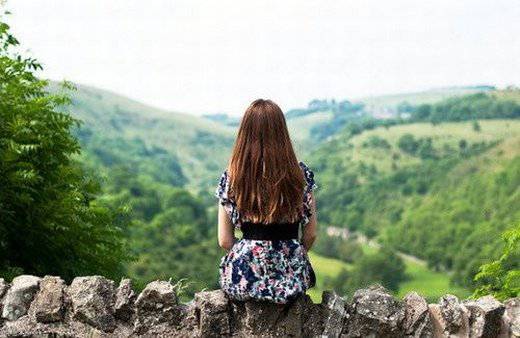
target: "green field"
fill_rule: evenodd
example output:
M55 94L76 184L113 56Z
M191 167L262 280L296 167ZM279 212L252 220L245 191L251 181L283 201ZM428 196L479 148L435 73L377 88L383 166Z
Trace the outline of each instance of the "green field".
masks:
M398 166L401 167L420 163L421 159L406 153L399 149L397 145L399 138L406 134L412 134L416 138L427 137L431 138L435 149L442 153L444 147L457 148L460 140L464 139L469 143L498 141L508 139L512 137L520 136L520 121L516 120L479 120L481 131L475 131L472 126L472 122L455 122L443 123L436 125L429 123L418 123L393 126L388 128L378 128L367 131L348 140L351 147L345 146L342 155L347 158L355 162L359 162L363 161L366 164L373 164L379 171L386 172L390 171L394 158L398 157ZM386 140L392 148L388 149L362 146L372 137L377 137Z
M404 297L408 292L415 291L424 297L430 302L436 302L440 296L448 293L456 295L461 298L465 298L470 295L469 291L459 287L450 284L449 276L444 273L439 272L435 272L429 269L424 265L405 259L406 269L406 273L409 279L401 284L398 294L399 297Z
M404 259L406 266L406 273L409 279L401 284L401 286L396 296L400 298L404 297L408 292L415 291L431 302L437 301L440 296L448 293L456 295L462 298L466 298L470 293L465 289L451 285L447 274L440 272L435 272L427 268L424 264L408 259ZM337 276L342 269L350 269L351 265L337 259L329 258L320 255L310 251L309 257L316 273L317 281L317 285L307 292L315 303L321 302L321 295L324 290L323 284L324 278L333 278ZM378 249L364 245L363 248L366 254L372 253Z
M350 265L341 261L337 259L329 258L322 256L313 252L309 252L309 257L316 274L316 286L307 292L315 303L321 302L321 296L323 291L325 290L323 286L323 282L325 278L333 278L337 276L343 268L349 270Z

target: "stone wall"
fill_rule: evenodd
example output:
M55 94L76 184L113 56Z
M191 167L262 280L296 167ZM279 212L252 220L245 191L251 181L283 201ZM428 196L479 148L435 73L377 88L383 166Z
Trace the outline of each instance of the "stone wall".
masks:
M151 283L138 295L133 291L130 279L124 279L117 287L113 281L100 276L82 277L75 278L69 286L59 277L47 276L43 278L25 275L16 278L9 284L0 278L0 336L47 337L215 337L226 336L249 337L253 336L336 337L520 337L520 297L501 303L489 296L476 300L462 301L451 295L442 296L438 304L429 304L416 293L410 293L401 301L394 298L384 288L377 286L358 290L350 301L346 301L332 292L324 292L321 304L314 304L308 296L303 296L287 306L258 302L230 302L220 290L197 293L190 304L180 304L173 287L169 282L157 281Z

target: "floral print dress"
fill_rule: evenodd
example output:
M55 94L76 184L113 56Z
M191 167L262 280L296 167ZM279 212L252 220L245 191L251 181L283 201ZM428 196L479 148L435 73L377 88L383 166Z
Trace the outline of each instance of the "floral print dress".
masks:
M298 239L282 240L259 240L241 239L236 242L228 253L221 259L220 268L220 286L230 297L236 300L247 300L252 299L269 301L282 304L289 302L315 285L315 275L306 251ZM235 227L239 229L244 221L241 217L235 202L228 196L229 184L229 178L226 170L222 175L215 194L226 211ZM306 184L303 196L303 210L300 221L300 228L306 226L312 214L312 190L316 188L313 172L301 161L300 166L305 176Z

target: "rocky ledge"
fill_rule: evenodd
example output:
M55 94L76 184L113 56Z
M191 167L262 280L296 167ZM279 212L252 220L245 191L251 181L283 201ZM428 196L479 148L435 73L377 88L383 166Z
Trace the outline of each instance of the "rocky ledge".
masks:
M463 337L520 337L520 297L502 303L489 296L474 300L461 301L451 294L441 297L438 304L429 304L416 293L410 293L402 301L394 298L383 287L375 286L358 290L349 302L332 292L324 292L320 304L313 303L308 296L302 296L289 305L279 305L262 302L230 302L221 290L199 292L189 304L180 304L174 289L169 282L153 281L138 295L133 291L130 279L123 279L117 288L113 281L100 276L76 277L69 286L61 278L49 276L42 278L26 275L16 277L10 285L0 278L0 337L19 337L215 337L226 336L249 337L254 336L275 337Z

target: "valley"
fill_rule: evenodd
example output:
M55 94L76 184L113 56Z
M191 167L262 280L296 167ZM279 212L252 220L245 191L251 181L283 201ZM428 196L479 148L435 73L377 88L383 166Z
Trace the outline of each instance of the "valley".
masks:
M451 194L455 186L444 183L448 180L464 182L464 176L473 175L472 180L480 181L477 177L514 169L519 156L520 120L492 118L454 122L412 122L374 119L361 105L321 101L321 107L288 115L288 125L299 157L316 172L318 185L317 195L320 226L337 226L357 232L386 248L400 252L405 276L395 294L402 295L413 289L432 300L448 291L464 298L472 287L469 278L484 261L483 256L471 262L471 270L459 271L460 262L452 256L429 252L413 245L424 227L414 220L414 232L409 232L415 210L423 209L440 194ZM182 279L188 283L187 292L202 287L216 287L218 258L224 253L216 248L215 209L212 192L225 165L232 146L236 125L226 118L207 118L164 111L143 105L113 93L86 86L80 86L72 95L71 114L84 122L76 132L83 149L79 161L105 182L101 201L112 207L128 206L132 216L126 232L137 258L127 266L127 272L142 285L153 275L159 273L164 278ZM329 253L325 255L317 248L310 256L318 276L317 289L309 291L315 301L321 289L330 288L334 280L352 269L353 265ZM412 94L367 100L367 104L397 107L399 102L413 102L415 109L423 104L434 105L480 92L476 88L449 93ZM195 253L200 266L196 275L185 263L171 262ZM496 221L511 222L516 218L516 200L509 202L510 217L501 216ZM380 248L361 243L365 257L373 256ZM497 235L511 224L493 225L493 233ZM455 206L446 205L437 211L441 214L454 212ZM517 194L517 178L511 178L510 194ZM150 252L151 247L165 259L156 263ZM461 215L459 219L472 224L478 218ZM423 249L438 244L429 243L427 237L420 242ZM179 237L179 231L186 235L167 241L158 234ZM497 96L510 98L516 95L493 92ZM474 231L466 230L464 236L477 237ZM201 230L200 236L195 236L195 223ZM456 203L466 199L462 191ZM317 133L329 133L327 137L316 137ZM318 241L328 241L324 232ZM189 217L180 215L190 208ZM421 223L438 224L429 219ZM485 250L487 256L493 256L493 251ZM186 227L173 226L181 221ZM459 223L448 220L457 229ZM192 281L194 275L203 280ZM497 247L496 241L490 246Z

